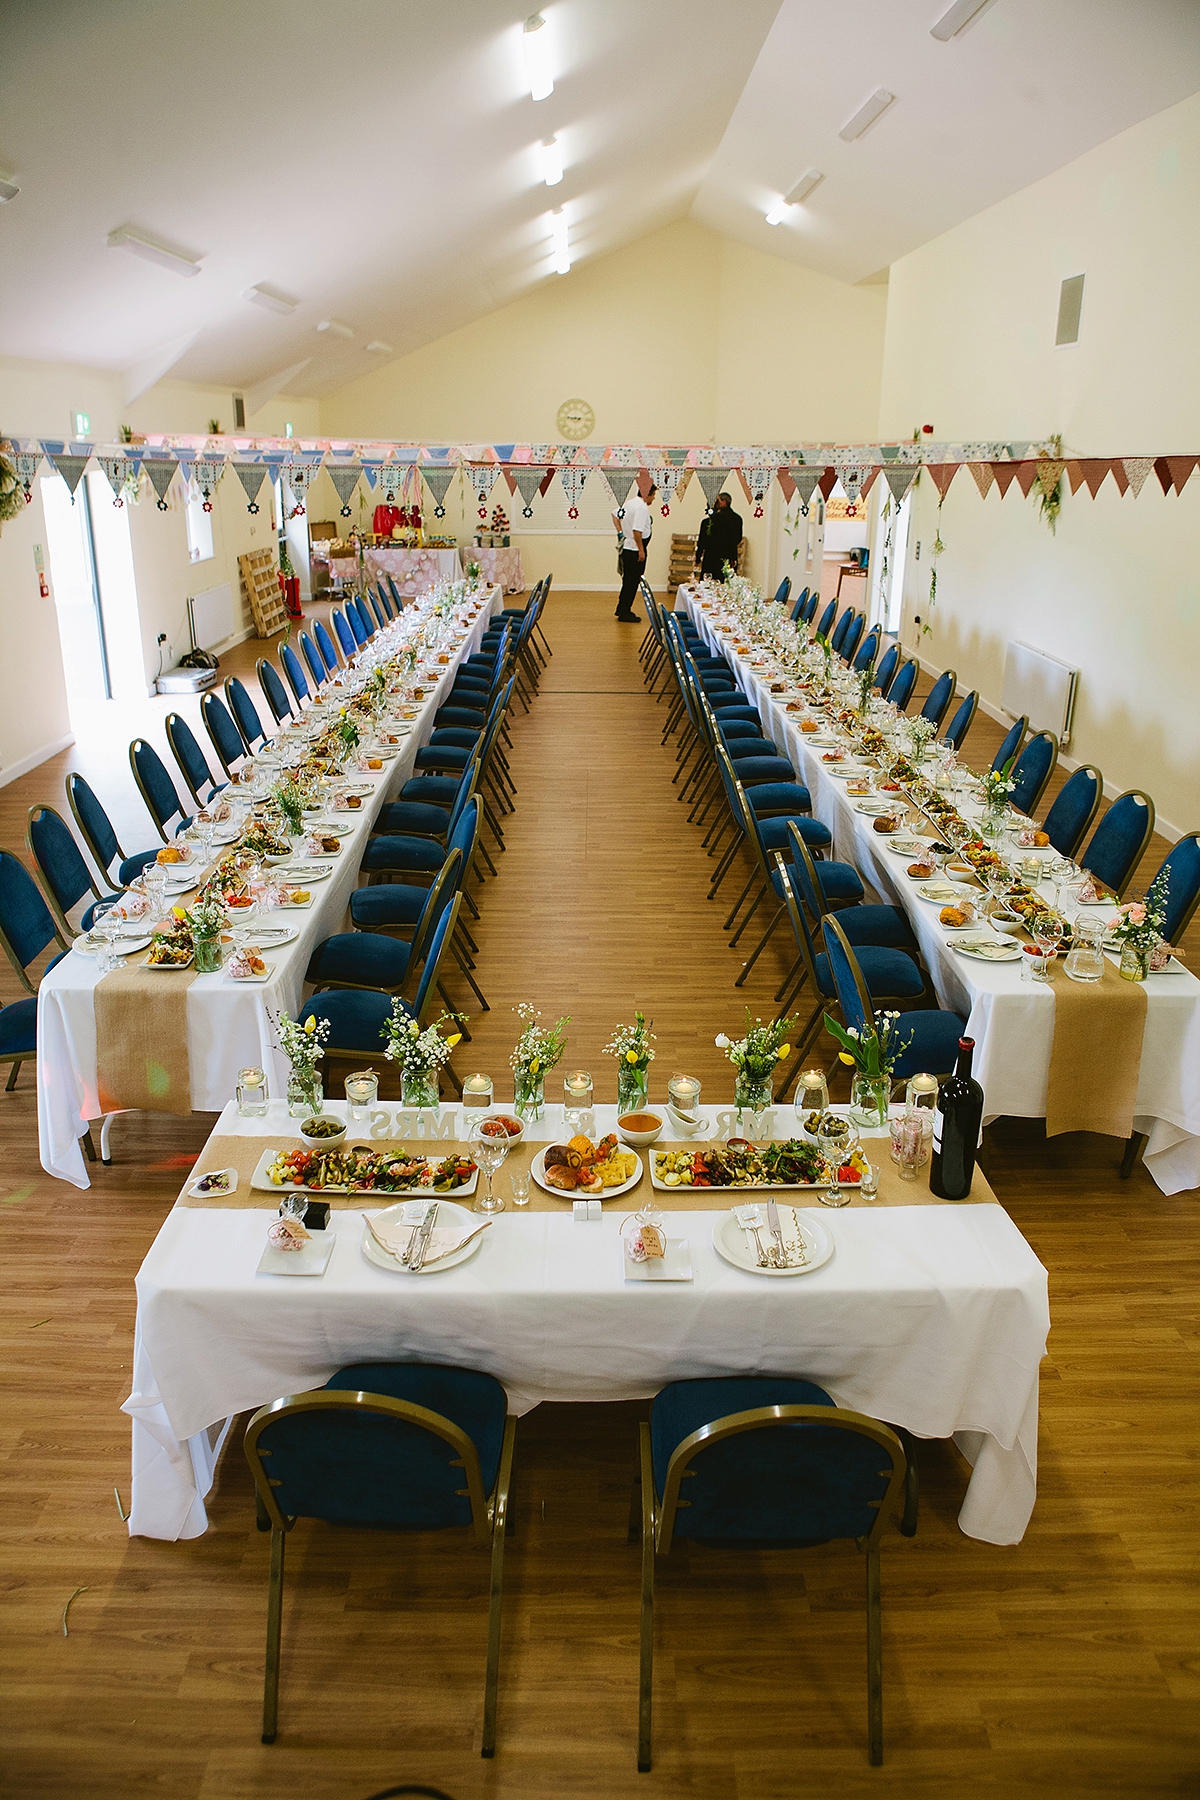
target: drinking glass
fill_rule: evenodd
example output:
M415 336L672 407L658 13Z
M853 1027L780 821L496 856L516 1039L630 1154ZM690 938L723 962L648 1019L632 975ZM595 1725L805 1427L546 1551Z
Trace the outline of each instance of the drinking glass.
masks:
M802 1073L797 1084L794 1100L794 1108L798 1122L803 1124L805 1117L812 1112L822 1115L827 1111L829 1103L827 1080L822 1070L807 1070Z
M96 957L98 972L103 976L120 965L120 959L114 946L119 927L119 919L114 916L115 900L97 902L93 910L92 923L89 935L96 945Z
M507 1156L509 1146L507 1138L501 1139L490 1136L482 1131L482 1121L477 1121L473 1124L470 1141L472 1157L486 1177L485 1193L476 1197L475 1211L489 1214L504 1210L505 1200L493 1194L493 1177Z
M1063 920L1050 913L1039 913L1034 918L1031 929L1034 940L1043 956L1049 961L1057 949L1064 933Z
M346 1077L344 1084L348 1107L348 1117L353 1122L360 1123L369 1119L377 1101L379 1080L378 1073L372 1069L353 1072Z
M156 862L147 866L142 875L143 889L150 902L150 917L152 923L161 920L164 912L164 901L166 882L166 869Z
M266 1075L262 1068L248 1067L239 1070L236 1093L238 1115L246 1117L265 1117L269 1107L269 1089Z
M925 1154L923 1123L915 1108L891 1120L889 1126L892 1160L896 1163L901 1180L915 1181Z
M530 1176L528 1171L515 1169L509 1173L508 1181L511 1197L514 1207L523 1208L529 1204L530 1196Z

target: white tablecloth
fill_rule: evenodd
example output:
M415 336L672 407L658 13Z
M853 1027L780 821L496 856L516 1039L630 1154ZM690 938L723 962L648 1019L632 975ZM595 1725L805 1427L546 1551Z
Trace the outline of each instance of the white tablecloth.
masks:
M836 1241L833 1261L808 1276L775 1281L732 1269L711 1248L715 1212L670 1212L669 1232L689 1239L694 1283L654 1286L624 1280L619 1234L625 1209L617 1200L599 1223L577 1224L571 1212L497 1215L474 1258L455 1269L415 1279L377 1269L361 1251L362 1213L331 1212L337 1242L323 1278L260 1276L255 1271L273 1209L237 1211L176 1208L169 1214L139 1273L133 1391L125 1406L134 1424L130 1533L173 1539L199 1535L207 1526L204 1501L230 1415L323 1383L339 1368L361 1360L424 1360L482 1369L502 1380L517 1414L544 1400L605 1401L650 1396L670 1380L728 1373L786 1373L814 1379L840 1403L929 1437L953 1437L974 1467L959 1519L965 1533L994 1543L1019 1542L1035 1502L1039 1367L1049 1327L1046 1271L997 1203L814 1211ZM288 1128L279 1105L267 1121L241 1120L229 1106L216 1130L268 1137ZM549 1139L561 1132L561 1107L550 1107L535 1135ZM791 1108L777 1108L776 1134L795 1129ZM616 1108L600 1107L598 1129L611 1128Z
M397 756L380 771L355 777L375 789L358 815L344 815L353 826L329 880L313 884L314 903L310 910L274 914L271 921L297 925L299 939L270 955L272 978L262 985L237 984L222 972L198 977L189 985L186 1002L191 1101L193 1111L219 1111L235 1089L238 1068L254 1065L267 1069L274 1093L285 1092L288 1065L274 1046L268 1011L295 1013L301 1002L304 973L315 944L342 928L373 818L411 776L417 751L430 738L437 709L461 659L475 649L489 620L502 603L499 589L490 589L489 601L426 702ZM82 1188L90 1185L78 1139L89 1119L99 1116L94 991L98 978L95 958L74 951L44 977L38 995L38 1095L40 1158L45 1170Z
M855 812L842 781L834 776L745 659L734 656L723 636L713 631L695 590L681 588L677 608L687 610L704 639L730 662L733 673L763 722L764 732L790 761L810 793L814 815L833 832L833 855L853 865L884 902L900 905L911 920L941 1005L965 1016L976 1047L973 1072L984 1088L988 1121L1000 1116L1044 1118L1054 1019L1053 986L1023 981L1017 964L988 964L959 955L948 947L938 920L939 907L920 900L905 872L909 858L891 851L868 817ZM1134 1126L1149 1137L1143 1160L1162 1191L1172 1193L1200 1186L1200 981L1176 962L1168 972L1151 977L1146 984L1147 1012Z
M442 581L453 582L462 577L457 548L417 548L380 546L364 548L367 577L373 581L382 573L390 574L402 594L412 596L425 591L434 583Z

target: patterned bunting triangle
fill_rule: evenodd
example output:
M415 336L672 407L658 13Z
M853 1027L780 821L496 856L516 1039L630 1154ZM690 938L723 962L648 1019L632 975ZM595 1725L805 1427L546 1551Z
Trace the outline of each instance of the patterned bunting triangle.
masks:
M578 501L590 473L588 468L568 466L558 470L563 489L568 501L568 517L573 520L579 517Z
M926 469L939 493L940 499L944 501L950 485L962 465L958 463L939 462L925 464Z
M652 471L652 477L657 487L661 513L664 518L670 516L670 504L676 493L684 471L678 467L668 464L659 464Z
M1094 498L1112 469L1111 459L1084 459L1079 464L1090 495Z
M85 469L90 459L90 455L76 455L56 453L51 455L50 459L67 484L73 503L76 490Z
M529 459L531 463L545 463L549 454L550 446L545 443L540 444L530 444L529 449Z
M20 452L14 454L11 458L15 471L22 484L27 504L32 502L32 482L42 458L40 452Z
M812 495L820 479L820 471L793 464L789 468L788 472L801 502L801 515L807 517Z
M137 475L138 466L136 462L125 456L98 456L98 460L114 494L113 506L121 508L124 504L124 489L131 476Z
M306 463L292 463L285 467L284 476L293 498L293 507L289 517L295 518L305 514L305 499L317 470L317 466Z
M599 467L606 454L606 445L586 445L584 448L588 463L593 468Z
M480 519L486 520L487 512L487 503L499 472L497 465L493 464L473 464L469 471L470 480L477 499Z
M1032 459L1016 463L1016 479L1023 495L1028 497L1038 473L1038 463Z
M445 501L447 492L455 477L457 471L452 468L439 468L433 469L426 467L422 469L422 477L435 499L434 516L439 519L446 517Z
M208 513L213 511L211 498L225 470L225 461L221 460L198 460L193 464L192 476L203 497L203 510Z
M729 471L723 467L705 467L696 469L696 477L704 493L706 504L711 509L717 495L724 487Z
M242 486L248 502L247 512L255 516L259 511L257 497L267 473L266 465L253 463L236 463L232 466Z
M890 464L884 467L884 476L896 504L903 502L919 471L916 465Z
M842 464L837 466L837 476L847 500L851 514L856 513L861 496L864 471L861 467Z
M341 503L340 516L344 518L352 516L349 502L362 474L361 464L354 462L345 465L328 464L328 473Z
M996 480L990 462L972 462L968 466L975 481L981 498L985 498Z
M670 447L665 450L666 461L674 467L683 467L687 462L688 451L686 447Z
M512 475L523 503L523 517L533 518L532 499L539 491L546 472L544 468L521 465L512 469Z
M1018 465L1014 463L1002 462L994 462L991 466L998 487L1002 496L1006 495L1008 490L1017 477Z
M861 499L866 500L881 471L881 465L873 464L863 470L863 480L861 492Z
M157 497L157 510L167 511L166 493L179 465L175 459L146 458L143 463L143 470L148 475Z
M1177 493L1181 492L1197 463L1197 456L1168 456L1158 458L1155 463L1155 469L1165 496L1173 490Z
M613 499L617 512L623 511L632 490L638 481L638 471L634 469L606 470L606 477Z
M819 477L818 486L824 498L828 500L837 481L837 472L835 467L827 466Z

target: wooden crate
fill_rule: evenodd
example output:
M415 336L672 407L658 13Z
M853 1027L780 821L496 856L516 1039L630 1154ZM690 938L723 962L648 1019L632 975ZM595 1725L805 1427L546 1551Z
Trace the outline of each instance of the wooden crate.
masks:
M270 638L282 629L287 621L275 552L269 547L239 555L238 561L244 595L249 603L259 638Z
M667 587L674 589L692 578L697 539L695 534L672 534Z

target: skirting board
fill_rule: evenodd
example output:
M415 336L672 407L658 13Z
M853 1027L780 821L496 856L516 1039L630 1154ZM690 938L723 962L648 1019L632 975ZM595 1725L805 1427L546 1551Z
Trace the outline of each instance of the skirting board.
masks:
M0 770L0 788L30 772L45 761L74 744L76 740L74 734L67 734L55 740L14 764Z
M1156 813L1155 832L1172 844L1178 841L1184 834L1184 828ZM978 704L980 709L996 722L1006 726L1012 723L1012 716L981 695ZM1066 752L1060 752L1057 764L1071 773L1080 766L1082 759L1075 758ZM935 679L943 671L918 654L917 659L923 672ZM1104 797L1111 801L1124 791L1106 780L1104 784Z

